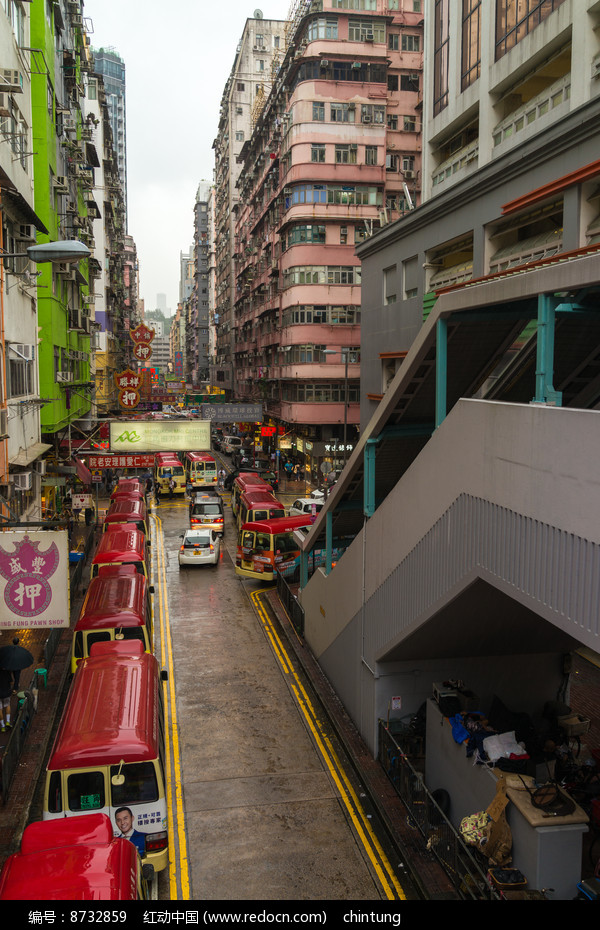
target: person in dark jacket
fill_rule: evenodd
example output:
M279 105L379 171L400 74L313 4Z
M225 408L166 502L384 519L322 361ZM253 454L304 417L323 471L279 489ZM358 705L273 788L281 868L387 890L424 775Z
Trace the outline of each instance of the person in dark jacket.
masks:
M0 669L0 711L1 715L0 728L0 732L5 732L7 728L11 728L11 698L13 678L12 673L5 669Z

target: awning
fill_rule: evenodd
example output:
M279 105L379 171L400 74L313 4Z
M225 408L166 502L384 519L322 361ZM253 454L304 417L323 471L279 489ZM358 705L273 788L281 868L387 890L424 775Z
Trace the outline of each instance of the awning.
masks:
M33 443L25 449L20 448L18 454L9 460L9 465L22 466L26 466L44 453L49 449L52 448L51 444L43 443Z

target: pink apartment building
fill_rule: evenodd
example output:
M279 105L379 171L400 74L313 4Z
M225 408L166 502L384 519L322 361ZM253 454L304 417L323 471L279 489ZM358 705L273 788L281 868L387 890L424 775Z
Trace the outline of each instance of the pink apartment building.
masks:
M289 30L285 57L273 81L272 91L239 158L243 161L235 223L234 389L237 399L263 401L266 421L281 428L283 450L291 448L316 478L323 459L339 468L358 436L360 385L361 270L354 248L383 225L414 207L419 198L421 119L420 115L423 23L418 0L315 0L298 3Z

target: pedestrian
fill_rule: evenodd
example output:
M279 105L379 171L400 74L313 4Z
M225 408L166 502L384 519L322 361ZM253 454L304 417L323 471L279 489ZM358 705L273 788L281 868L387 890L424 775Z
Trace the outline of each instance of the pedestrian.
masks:
M224 483L226 475L225 471L222 467L218 473L218 485L219 489L223 489L224 487Z
M174 475L171 475L168 486L169 488L169 499L173 499L173 495L175 487L175 480L173 476Z
M13 677L11 672L5 669L0 669L0 709L1 717L0 728L1 732L5 732L7 728L11 729L11 704L12 682Z
M294 478L297 482L301 480L301 468L299 463L296 463L296 464L293 469Z
M147 506L150 502L151 494L152 494L153 484L152 479L150 475L148 475L145 482L145 497Z
M105 470L104 476L104 480L106 491L109 495L112 489L113 477L113 471L111 467L110 467Z
M85 525L90 526L93 520L95 511L93 505L91 504L85 508L84 514L85 518Z

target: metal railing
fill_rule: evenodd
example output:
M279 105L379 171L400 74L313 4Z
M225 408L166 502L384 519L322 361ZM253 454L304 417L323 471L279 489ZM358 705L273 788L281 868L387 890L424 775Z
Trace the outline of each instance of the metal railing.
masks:
M291 589L283 577L277 572L277 590L278 596L294 628L299 636L304 636L304 611Z
M461 898L471 900L497 900L499 896L487 881L486 874L467 845L453 826L424 783L424 775L413 767L396 736L403 740L403 733L392 735L385 721L379 720L379 761L409 813L409 825L417 830L422 840L423 847L436 858ZM406 730L407 745L413 734Z
M25 691L23 699L20 703L11 731L9 739L6 745L0 761L1 771L1 803L6 804L11 783L19 764L20 755L29 729L29 725L36 709L33 694L29 691Z

